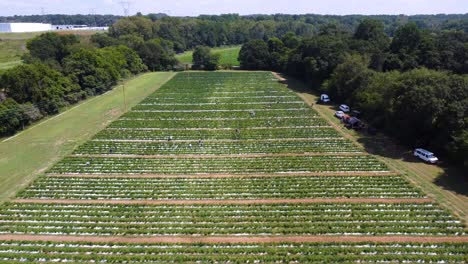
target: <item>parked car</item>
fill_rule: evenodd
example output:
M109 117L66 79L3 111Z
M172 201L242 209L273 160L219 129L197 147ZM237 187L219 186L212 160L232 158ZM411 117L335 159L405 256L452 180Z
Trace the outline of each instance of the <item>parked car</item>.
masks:
M431 152L427 150L421 148L415 149L414 154L413 155L424 161L432 164L436 164L439 161L437 157Z
M331 101L329 96L327 94L323 94L320 96L319 103L321 103L326 104L330 102Z
M342 119L345 115L346 114L342 111L337 111L335 114L336 117L340 119Z
M340 105L339 109L344 112L346 113L350 111L350 107L344 104Z

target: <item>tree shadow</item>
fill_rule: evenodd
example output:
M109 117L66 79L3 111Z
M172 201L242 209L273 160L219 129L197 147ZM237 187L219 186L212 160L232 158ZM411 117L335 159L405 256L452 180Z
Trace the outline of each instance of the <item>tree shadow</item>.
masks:
M381 156L381 157L413 163L421 163L424 162L413 156L413 151L407 147L400 144L394 139L381 133L374 135L368 133L367 128L356 132L357 141L364 147L365 151L373 155ZM443 169L443 173L437 176L433 181L434 184L446 190L452 191L460 195L468 196L468 178L462 170L453 166L444 163L436 165ZM277 74L280 78L279 82L285 84L291 90L297 93L303 93L318 96L320 95L311 89L304 82L283 74ZM338 110L337 106L330 105L328 109Z
M444 189L456 192L456 193L461 195L468 196L468 179L465 172L464 174L460 169L449 166L443 168L444 172L434 179L434 184L438 185Z

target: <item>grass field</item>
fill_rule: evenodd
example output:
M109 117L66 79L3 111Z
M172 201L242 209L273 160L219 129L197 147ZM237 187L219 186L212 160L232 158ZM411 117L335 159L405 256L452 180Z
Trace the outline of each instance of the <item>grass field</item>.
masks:
M30 39L40 34L41 33L0 33L0 70L1 70L13 67L21 63L21 56L27 51L26 46L26 42Z
M240 46L236 46L234 47L226 47L216 48L212 49L213 53L221 55L219 64L222 65L226 65L239 66L240 64L238 60L238 56L241 48ZM188 51L181 54L176 55L176 57L181 63L188 64L192 64L192 61L193 51Z
M65 112L42 122L24 131L10 139L4 139L0 144L0 200L4 200L13 195L20 189L25 186L39 174L69 153L77 146L84 142L107 125L113 120L119 117L124 111L121 86L101 96L92 98ZM126 94L129 107L133 106L155 90L172 77L174 73L149 73L128 81L126 85Z

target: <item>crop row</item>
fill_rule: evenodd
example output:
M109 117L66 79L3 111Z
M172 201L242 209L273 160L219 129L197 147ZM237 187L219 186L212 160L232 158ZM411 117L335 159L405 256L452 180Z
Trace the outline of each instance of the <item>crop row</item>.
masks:
M144 179L122 178L85 178L43 177L38 179L29 187L17 196L21 198L51 199L100 200L100 199L113 200L127 199L134 200L191 200L210 199L214 200L233 199L295 199L318 198L418 198L423 197L422 193L413 187L405 180L398 176L379 177L327 176L325 177L277 177L235 178L182 178L172 179L162 178Z
M48 173L102 174L109 173L143 174L147 173L160 174L186 174L209 173L229 173L233 174L252 173L272 173L295 172L346 172L375 171L384 172L388 171L387 166L373 157L365 155L357 156L299 156L248 158L244 157L234 158L186 158L182 159L172 158L159 158L155 159L139 158L118 158L102 157L98 158L76 157L66 157L52 168Z
M36 263L45 262L76 262L137 263L272 263L346 263L352 262L369 263L381 262L386 263L468 263L468 245L459 243L431 243L427 244L405 243L386 243L382 244L366 243L281 243L251 244L134 244L112 243L92 243L20 242L0 242L0 258L3 263L32 262Z
M134 107L132 110L168 110L172 111L179 110L191 110L195 111L202 110L243 110L248 111L252 109L268 109L266 110L275 109L302 109L306 110L308 107L305 103L301 101L291 102L278 102L272 103L261 103L241 104L237 103L217 104L218 103L208 104L191 103L183 104L163 104L159 103L151 104L140 104Z
M118 120L113 122L109 127L114 128L224 128L222 129L230 128L237 129L261 127L297 127L320 126L330 126L324 120L311 118L297 119L276 118L272 118L269 120L262 119L242 120L207 120L203 121L199 120L180 120L176 121L170 120Z
M151 155L188 154L238 154L261 153L334 153L356 153L361 152L351 141L345 140L333 140L328 139L324 140L304 141L274 141L266 142L244 141L218 142L208 142L200 141L196 143L162 142L119 142L89 141L74 151L74 154L128 154Z
M103 130L96 135L93 139L100 140L157 140L166 140L171 137L175 140L235 140L280 139L321 138L331 138L338 139L343 137L333 128L331 127L322 127L318 128L301 128L279 129L244 129L236 132L236 129L226 130L182 130L178 129L170 130L130 130L108 129Z
M133 118L138 119L154 119L158 118L167 119L200 119L205 118L209 119L216 118L252 118L252 115L250 111L227 111L219 112L221 111L201 112L157 112L159 113L151 112L146 112L130 111L122 116L122 118L131 119ZM314 118L318 117L316 113L310 109L306 109L302 111L274 110L276 111L259 111L255 112L255 117L258 118L292 118L290 117L299 118Z
M276 91L270 91L230 92L204 93L200 94L177 92L179 93L161 93L159 90L158 93L148 97L141 102L141 104L168 103L185 103L189 102L204 103L218 103L222 104L235 103L271 103L293 101L298 100L299 97L286 90L278 90Z
M464 225L446 211L431 203L419 204L408 203L400 204L340 204L332 203L310 204L227 205L131 205L47 204L7 203L0 209L0 234L32 234L49 235L53 234L86 235L146 235L150 236L155 235L269 235L273 236L292 235L458 235L464 235Z

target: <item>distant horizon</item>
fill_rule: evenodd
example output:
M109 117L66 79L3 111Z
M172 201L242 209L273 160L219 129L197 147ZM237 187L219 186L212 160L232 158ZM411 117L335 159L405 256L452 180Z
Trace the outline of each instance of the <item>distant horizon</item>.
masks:
M188 17L211 16L236 15L238 15L242 17L268 15L266 16L281 15L292 15L304 16L308 15L331 16L384 16L426 16L449 15L468 15L468 13L445 13L423 14L425 13L417 14L383 14L346 14L341 15L335 14L330 14L308 13L300 13L296 14L290 13L266 13L244 14L232 13L210 14L189 15L183 16L166 14L166 13L161 12L159 13L142 13L143 17L152 14L162 14L166 15L170 17ZM65 15L73 16L76 15L81 15L88 16L88 15L105 16L109 15L116 16L120 16L125 17L121 14L101 13L103 14L72 13L68 14L62 13L47 13L45 14L22 14L4 15L0 15L0 17L30 16ZM138 12L130 15L131 16L136 16Z
M129 15L135 15L138 11L144 14L155 13L164 13L176 17L195 17L204 15L238 14L242 16L251 15L268 15L279 14L302 15L306 14L323 15L335 15L339 16L356 15L370 16L375 15L399 15L412 16L417 15L468 14L468 1L464 0L391 0L329 0L325 1L309 0L297 0L293 2L289 0L201 0L197 1L187 0L168 1L164 0L130 0ZM83 0L79 1L65 0L0 0L0 16L13 16L50 14L77 15L88 15L92 14L124 16L124 7L120 4L121 0Z

